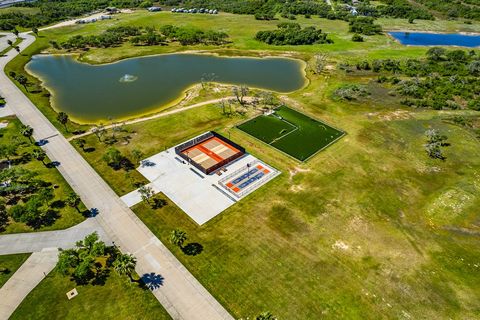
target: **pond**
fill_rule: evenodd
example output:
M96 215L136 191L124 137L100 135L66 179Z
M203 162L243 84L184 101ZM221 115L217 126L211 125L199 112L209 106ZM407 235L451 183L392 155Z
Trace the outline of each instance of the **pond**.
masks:
M298 60L283 58L254 58L238 57L232 58L193 54L171 54L127 59L115 63L102 65L92 65L81 63L67 55L35 55L25 68L42 80L44 85L52 92L52 105L58 111L63 111L79 122L97 122L109 119L120 120L153 112L164 106L172 105L184 96L185 91L194 84L201 83L203 79L228 84L242 84L252 87L281 92L290 92L302 88L306 82L302 63Z
M431 33L407 32L389 32L388 34L392 36L402 44L406 45L427 46L450 46L473 47L480 47L480 35L453 34Z

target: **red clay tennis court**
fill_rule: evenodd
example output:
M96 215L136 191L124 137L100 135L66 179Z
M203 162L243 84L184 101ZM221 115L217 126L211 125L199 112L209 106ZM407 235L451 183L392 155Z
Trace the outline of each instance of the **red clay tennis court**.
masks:
M197 144L187 149L182 151L181 153L204 169L205 172L209 172L211 168L215 167L220 163L236 158L243 153L243 152L217 137L214 136Z

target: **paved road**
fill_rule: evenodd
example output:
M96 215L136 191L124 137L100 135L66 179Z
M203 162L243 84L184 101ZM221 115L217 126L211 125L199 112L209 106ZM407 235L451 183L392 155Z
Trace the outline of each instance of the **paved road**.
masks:
M230 315L152 233L122 201L96 172L55 128L20 90L12 83L2 71L0 75L0 93L6 97L12 109L22 122L34 127L34 139L45 139L49 142L43 147L50 159L60 162L58 169L71 186L80 196L87 207L97 209L99 213L96 218L108 235L123 252L129 252L135 255L137 259L137 273L141 275L154 273L163 277L163 284L152 292L174 319L197 319L202 320L233 319ZM21 34L25 39L20 46L22 50L34 41L33 35ZM6 58L0 59L0 69L3 70L6 62L13 58L17 53L11 50Z
M51 249L46 249L40 252L33 253L15 273L0 289L0 319L8 319L11 315L24 299L44 278L55 266L58 260L58 250L55 248Z
M76 242L83 239L89 234L96 232L98 233L100 238L107 244L112 244L108 236L103 230L95 218L90 218L73 227L64 230L26 233L2 235L0 237L0 255L23 253L38 252L46 248L59 248L66 249L73 248Z
M16 38L14 34L10 33L0 33L0 35L2 35L4 36L0 38L0 52L7 48L9 46L7 42L10 40L13 42L15 42L15 38Z

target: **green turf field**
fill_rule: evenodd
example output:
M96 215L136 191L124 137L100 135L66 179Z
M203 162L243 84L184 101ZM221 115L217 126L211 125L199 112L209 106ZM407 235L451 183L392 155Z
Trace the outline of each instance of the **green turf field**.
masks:
M236 127L241 130L287 154L301 161L306 161L316 153L342 137L345 133L331 127L324 123L311 118L299 112L282 105L273 114L267 115L261 115Z

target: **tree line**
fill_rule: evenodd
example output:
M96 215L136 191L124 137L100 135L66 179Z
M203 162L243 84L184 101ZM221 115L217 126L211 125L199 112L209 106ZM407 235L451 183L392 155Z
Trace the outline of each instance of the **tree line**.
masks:
M307 45L318 44L333 43L332 40L327 38L327 34L322 32L322 30L311 27L306 27L302 29L300 25L296 23L279 23L276 30L258 31L254 39L273 45Z
M165 25L158 28L150 27L145 28L130 26L123 26L110 28L98 35L83 36L81 35L74 36L65 41L60 43L52 42L52 46L57 49L83 49L91 47L98 48L103 48L119 46L128 41L135 45L147 46L160 45L166 45L170 42L178 42L182 45L210 44L219 45L227 43L228 36L226 33L211 30L205 31L196 28L182 27L178 27L170 25Z
M480 20L480 2L477 0L450 1L427 0L414 0L417 2L424 5L430 9L440 12L450 18L462 18L476 20Z

